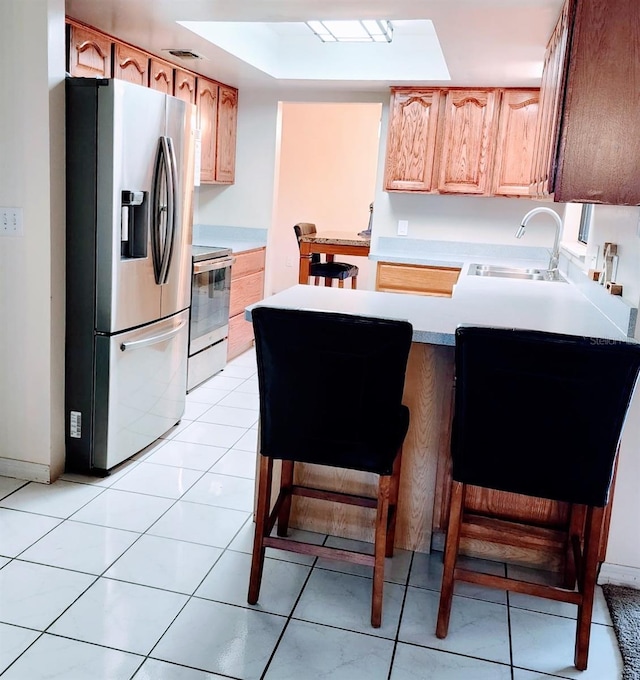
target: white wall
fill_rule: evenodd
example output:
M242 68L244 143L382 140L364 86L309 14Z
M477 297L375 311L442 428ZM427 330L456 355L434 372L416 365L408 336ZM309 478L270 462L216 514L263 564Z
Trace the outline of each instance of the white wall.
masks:
M0 337L0 472L45 481L56 478L63 469L64 460L64 158L64 0L2 0L0 7L0 206L24 207L24 236L0 238L0 317L3 321Z

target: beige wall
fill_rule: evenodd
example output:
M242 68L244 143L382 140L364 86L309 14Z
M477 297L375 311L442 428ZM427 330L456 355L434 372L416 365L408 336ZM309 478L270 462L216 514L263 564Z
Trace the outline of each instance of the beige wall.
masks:
M271 266L271 291L276 292L298 283L298 250L292 226L298 222L313 222L319 230L340 231L350 235L367 228L369 216L369 205L373 200L375 192L379 126L381 105L373 103L287 103L281 105L279 161L277 173L274 213L269 235L269 258ZM359 288L374 288L373 264L365 258L344 257L360 268L358 283Z
M0 417L0 473L46 482L60 475L64 462L64 417L63 413L64 351L64 0L1 0L0 5L0 84L3 94L0 98L0 205L24 208L24 236L0 239Z

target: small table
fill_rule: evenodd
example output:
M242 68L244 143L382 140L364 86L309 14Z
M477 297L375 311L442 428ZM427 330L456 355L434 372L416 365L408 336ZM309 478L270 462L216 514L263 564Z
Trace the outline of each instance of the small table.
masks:
M355 234L351 236L344 232L332 231L328 231L310 235L305 235L300 238L299 284L308 284L311 258L312 254L325 254L328 262L334 261L334 255L348 255L362 257L368 257L370 249L370 238L365 238Z

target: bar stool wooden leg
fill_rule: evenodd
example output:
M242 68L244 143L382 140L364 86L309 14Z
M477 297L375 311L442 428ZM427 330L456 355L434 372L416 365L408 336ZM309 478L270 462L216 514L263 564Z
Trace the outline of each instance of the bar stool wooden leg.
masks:
M582 595L582 600L578 607L576 643L574 662L577 670L586 670L587 666L594 594L597 577L598 560L605 510L601 507L589 507L587 511L585 534L585 541L582 570L580 569L579 590Z
M351 287L352 289L356 289L357 287L357 277L351 277Z
M273 460L264 456L260 456L258 495L256 511L256 521L248 597L248 604L255 604L258 600L261 582L265 552L263 542L268 522L269 515L273 465Z
M318 286L320 281L319 282L320 277L319 276L315 276L317 277L314 277L314 285Z
M374 560L372 594L371 626L375 628L381 627L383 594L385 555L391 479L390 475L380 476L379 481L374 546Z
M581 540L584 534L584 527L586 512L586 506L576 504L572 504L570 508L569 525L566 542L565 551L565 565L563 579L563 587L569 589L573 589L580 578L579 572L580 566Z
M344 281L343 279L339 279L338 282L338 287L340 288L344 288Z
M324 282L325 287L331 287L332 285L332 279L328 277L325 277Z
M446 637L448 631L454 586L454 575L460 539L463 509L464 491L464 484L453 480L451 491L450 513L445 547L443 575L437 623L436 636L441 639Z
M402 453L402 447L400 447L393 464L393 469L391 477L388 524L387 529L385 555L387 557L392 557L394 550L395 534L397 514L397 507L399 492L399 486L401 469Z
M287 536L291 507L292 498L291 493L291 488L293 484L294 474L294 461L282 460L280 487L281 491L286 493L278 515L277 530L277 535L283 537Z

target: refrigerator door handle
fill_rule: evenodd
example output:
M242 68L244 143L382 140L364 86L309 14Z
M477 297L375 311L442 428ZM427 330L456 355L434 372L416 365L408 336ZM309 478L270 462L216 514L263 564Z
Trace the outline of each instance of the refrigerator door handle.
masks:
M120 348L121 351L140 349L152 345L156 344L169 339L178 334L185 325L187 321L181 321L176 327L166 332L136 341L121 343Z
M162 253L161 232L162 215L166 210L166 205L161 204L162 198L161 193L165 164L163 159L164 155L164 148L162 142L162 138L160 138L154 166L152 182L152 198L151 205L152 209L151 222L151 244L153 265L156 284L161 284Z
M162 137L161 142L165 164L167 181L167 225L162 256L160 275L160 282L163 284L167 282L174 248L176 219L177 175L177 166L175 152L172 139L169 137Z

